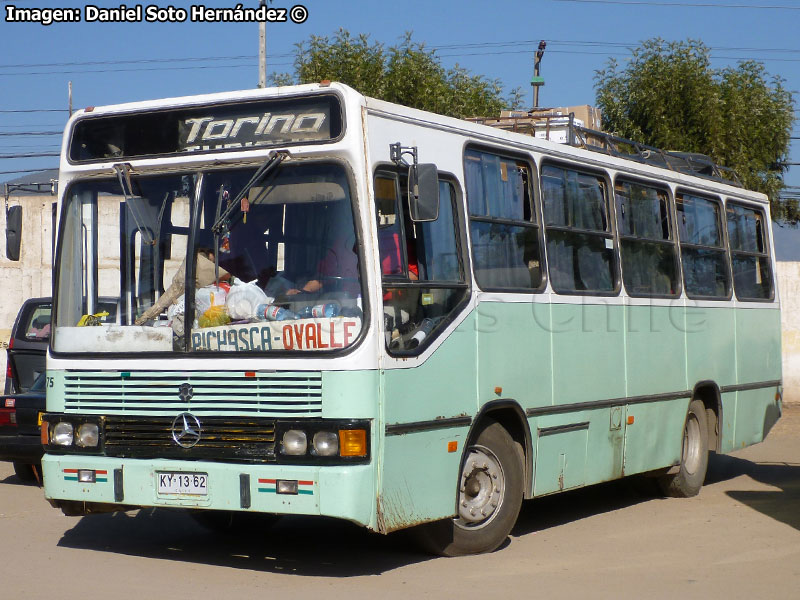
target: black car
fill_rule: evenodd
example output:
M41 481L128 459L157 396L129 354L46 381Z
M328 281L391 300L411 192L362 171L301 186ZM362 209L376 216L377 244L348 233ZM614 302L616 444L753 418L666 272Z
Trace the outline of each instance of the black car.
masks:
M18 313L12 329L7 352L7 368L4 394L15 394L25 392L31 388L38 375L45 372L45 358L50 336L50 328L52 305L52 299L48 297L42 298L31 298L24 302Z
M46 375L42 372L27 392L0 397L0 460L13 462L15 472L19 478L25 481L33 481L40 477L40 464L43 453L40 437L40 416L45 410L46 395L45 390Z
M52 298L48 297L30 298L22 304L13 326L7 352L7 368L4 394L16 394L28 391L38 376L45 372L45 362L51 331ZM113 322L116 317L117 299L102 297L99 301L99 310L109 314L101 318L101 322Z

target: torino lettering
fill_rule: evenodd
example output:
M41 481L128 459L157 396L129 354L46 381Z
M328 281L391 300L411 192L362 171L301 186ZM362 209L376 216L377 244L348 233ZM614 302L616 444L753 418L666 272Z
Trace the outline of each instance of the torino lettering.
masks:
M208 141L230 140L235 141L240 135L244 137L285 135L290 134L314 134L319 132L326 118L325 113L309 113L300 115L290 114L276 114L266 113L261 116L246 116L233 119L214 119L214 117L202 117L184 120L190 128L186 143L191 144L199 140Z

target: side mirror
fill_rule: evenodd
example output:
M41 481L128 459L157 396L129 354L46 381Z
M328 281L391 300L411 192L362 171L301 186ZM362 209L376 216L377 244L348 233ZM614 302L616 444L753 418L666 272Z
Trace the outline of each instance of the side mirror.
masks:
M22 236L22 205L17 205L11 207L6 210L6 255L9 260L15 261L19 261L20 255Z
M417 164L409 167L409 204L411 220L415 222L427 222L437 220L439 211L439 190L438 171L435 164Z

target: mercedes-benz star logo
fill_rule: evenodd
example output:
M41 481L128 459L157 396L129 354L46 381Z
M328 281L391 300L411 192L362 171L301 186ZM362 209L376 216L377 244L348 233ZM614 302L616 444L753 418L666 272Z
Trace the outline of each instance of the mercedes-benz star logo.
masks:
M192 386L188 383L182 383L179 388L179 395L180 399L184 402L188 402L193 396L193 390Z
M199 442L202 430L200 422L197 417L188 412L184 412L176 416L172 423L171 430L173 441L183 448L191 448Z

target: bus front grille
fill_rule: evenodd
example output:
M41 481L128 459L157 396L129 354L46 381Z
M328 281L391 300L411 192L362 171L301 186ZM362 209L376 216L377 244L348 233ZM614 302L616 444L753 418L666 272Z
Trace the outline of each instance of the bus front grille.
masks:
M129 458L166 458L268 462L275 459L275 421L263 419L199 418L195 421L190 415L188 424L193 434L181 436L186 426L181 415L174 418L144 418L121 416L107 416L104 421L104 447L106 456Z
M65 412L107 415L142 415L172 417L181 412L190 412L199 416L287 417L322 417L322 376L320 372L228 372L94 371L68 370L64 377Z

